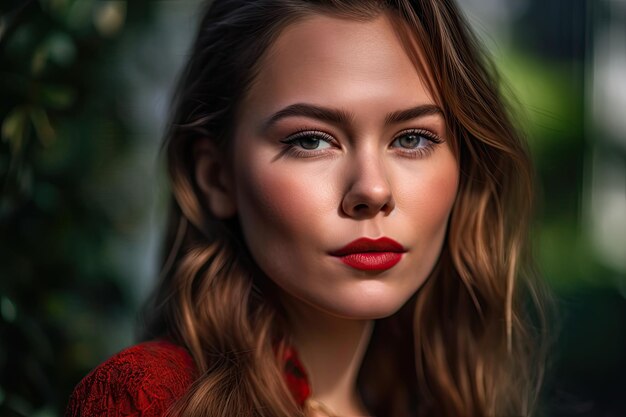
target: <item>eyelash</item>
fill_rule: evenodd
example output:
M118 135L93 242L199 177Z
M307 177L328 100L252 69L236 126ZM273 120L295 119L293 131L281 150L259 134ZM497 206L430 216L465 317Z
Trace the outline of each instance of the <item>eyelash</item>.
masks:
M287 145L286 152L291 156L301 158L310 158L322 155L327 152L324 150L310 150L304 151L297 148L296 142L303 139L310 138L324 141L330 144L336 143L336 140L328 133L314 129L308 129L304 128L280 141ZM403 131L395 135L392 142L394 142L403 136L413 134L424 138L429 142L425 147L412 149L406 148L401 152L405 157L417 159L426 157L432 153L437 145L444 142L439 136L428 130L411 128Z

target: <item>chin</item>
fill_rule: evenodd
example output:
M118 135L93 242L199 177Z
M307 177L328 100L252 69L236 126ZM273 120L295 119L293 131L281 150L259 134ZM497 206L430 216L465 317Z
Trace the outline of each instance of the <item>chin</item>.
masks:
M320 300L316 300L308 301L309 304L331 315L342 318L356 320L369 320L385 318L390 316L397 312L410 298L415 292L406 292L400 293L392 291L364 291L362 287L359 291L350 291L346 293L337 294L333 297Z

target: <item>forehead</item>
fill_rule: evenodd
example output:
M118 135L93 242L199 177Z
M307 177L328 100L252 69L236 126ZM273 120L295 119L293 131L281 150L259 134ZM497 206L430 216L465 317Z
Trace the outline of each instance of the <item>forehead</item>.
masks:
M373 19L361 21L324 15L312 15L292 23L283 30L267 51L259 65L258 72L245 101L250 105L267 105L279 107L298 102L308 102L320 104L333 104L337 107L366 102L368 98L374 100L388 98L395 100L399 106L432 103L433 99L426 86L425 79L412 61L394 29L392 20L384 13Z

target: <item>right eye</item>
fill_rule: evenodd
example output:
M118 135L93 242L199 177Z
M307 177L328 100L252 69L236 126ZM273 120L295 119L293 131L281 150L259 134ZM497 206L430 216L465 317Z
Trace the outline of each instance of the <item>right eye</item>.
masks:
M301 131L282 140L280 142L287 144L289 151L295 152L296 156L300 156L304 157L311 156L318 154L319 152L332 147L332 143L334 140L331 136L323 132L317 131Z

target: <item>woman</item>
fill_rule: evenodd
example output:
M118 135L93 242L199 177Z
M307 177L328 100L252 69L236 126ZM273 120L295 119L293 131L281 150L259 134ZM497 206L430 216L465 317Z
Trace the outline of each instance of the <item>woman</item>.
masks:
M173 118L165 144L173 196L162 281L156 293L149 338L159 340L139 344L106 361L79 384L68 407L68 415L217 416L526 416L534 413L542 366L542 300L526 269L525 245L532 193L530 166L525 148L508 115L491 71L455 5L449 0L390 1L336 0L216 0L208 7L177 92ZM530 313L539 313L539 326L530 327Z

